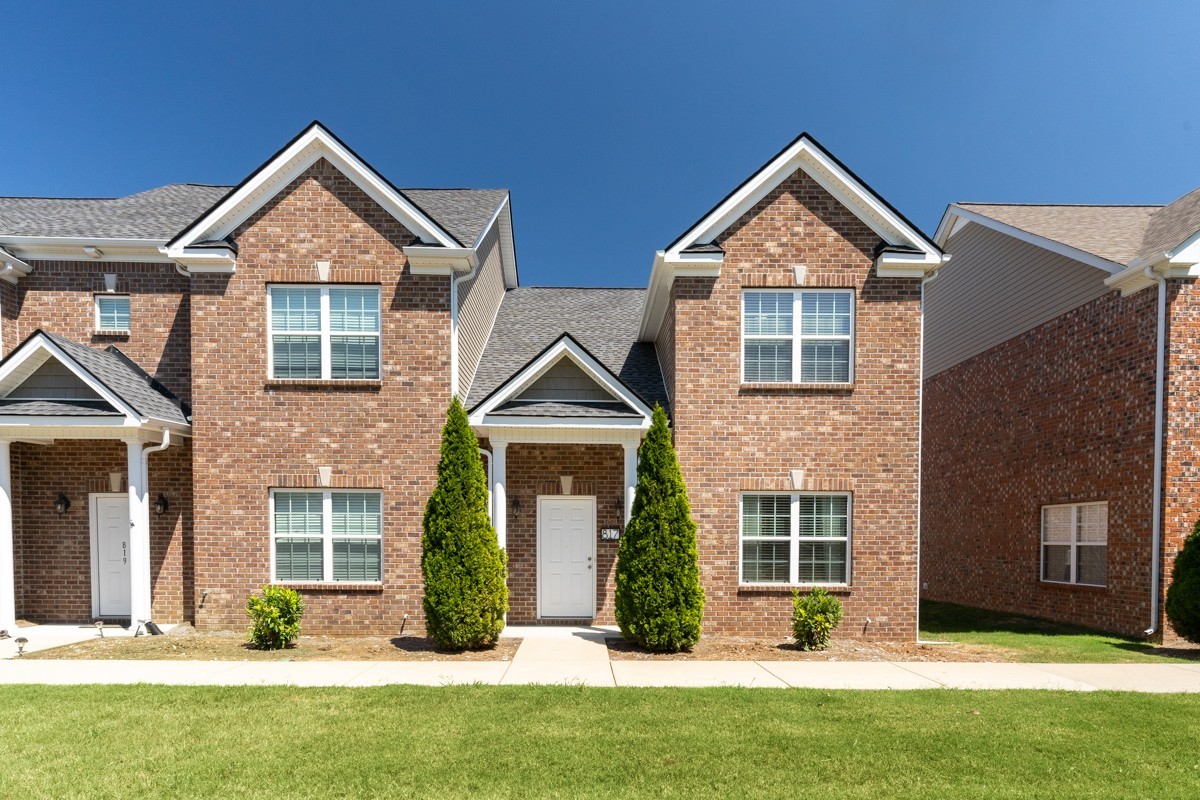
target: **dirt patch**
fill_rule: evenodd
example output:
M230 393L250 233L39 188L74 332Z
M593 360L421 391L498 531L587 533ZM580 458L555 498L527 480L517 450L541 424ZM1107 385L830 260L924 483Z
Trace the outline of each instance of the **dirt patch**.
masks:
M445 651L436 649L429 640L418 637L302 636L294 646L280 651L259 651L247 646L242 635L195 634L187 636L100 638L30 654L25 659L108 660L275 661L511 661L520 643L520 639L501 639L494 648L476 651Z
M958 644L928 645L909 643L834 640L826 651L808 652L797 649L790 641L777 641L731 636L706 636L694 646L691 652L668 654L647 653L620 638L607 638L610 659L617 660L779 661L914 661L937 662L1014 662L1013 654L1002 648Z

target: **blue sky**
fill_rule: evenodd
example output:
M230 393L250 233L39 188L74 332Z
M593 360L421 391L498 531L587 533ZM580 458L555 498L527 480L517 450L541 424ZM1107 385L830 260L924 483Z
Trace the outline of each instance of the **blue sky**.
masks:
M236 183L314 118L320 119L398 186L510 187L522 284L644 286L654 250L664 246L797 134L807 130L930 234L948 202L960 200L1029 202L1167 202L1200 185L1200 47L1200 3L1040 2L554 2L241 3L3 3L4 53L0 76L0 195L115 196L171 182Z

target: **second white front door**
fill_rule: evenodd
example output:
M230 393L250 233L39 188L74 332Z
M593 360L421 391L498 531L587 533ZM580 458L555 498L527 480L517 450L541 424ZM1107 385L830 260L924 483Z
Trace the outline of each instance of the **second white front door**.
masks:
M108 618L128 618L131 614L131 577L129 559L130 518L128 497L124 495L93 495L91 504L92 522L95 537L93 541L94 577L96 583L94 588L95 610L97 616Z
M581 619L592 619L595 614L595 497L545 497L538 500L538 552L539 616Z

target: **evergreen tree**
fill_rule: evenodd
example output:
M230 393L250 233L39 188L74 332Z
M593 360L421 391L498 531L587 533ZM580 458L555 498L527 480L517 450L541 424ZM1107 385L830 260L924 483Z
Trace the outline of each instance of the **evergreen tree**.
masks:
M1167 592L1165 607L1166 614L1174 629L1180 636L1191 642L1200 644L1200 519L1175 558L1172 580Z
M652 651L675 652L688 649L700 639L705 597L700 584L697 554L696 525L692 519L686 490L673 446L665 411L656 405L650 430L640 449L636 492L631 518L619 543L615 593L615 612L622 634L626 639Z
M447 420L443 429L437 485L429 499L424 513L422 566L425 588L423 600L427 633L438 646L451 649L480 648L494 645L503 627L508 601L506 555L500 548L488 514L486 476L478 450L478 443L461 402L454 398L447 413Z

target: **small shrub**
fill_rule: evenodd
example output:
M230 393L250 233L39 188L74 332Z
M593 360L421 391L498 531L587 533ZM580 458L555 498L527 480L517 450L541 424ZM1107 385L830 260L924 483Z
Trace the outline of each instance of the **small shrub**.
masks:
M267 585L262 588L262 597L252 596L248 599L247 610L253 621L249 636L249 640L256 649L267 650L276 650L288 647L300 634L300 621L304 611L303 601L297 591L284 587Z
M805 595L798 590L793 590L793 610L792 625L797 647L803 650L823 650L828 647L831 631L840 624L842 617L842 605L839 599L818 586Z
M1178 635L1193 643L1200 643L1200 520L1198 520L1175 559L1171 583L1167 592L1165 606L1166 615Z

